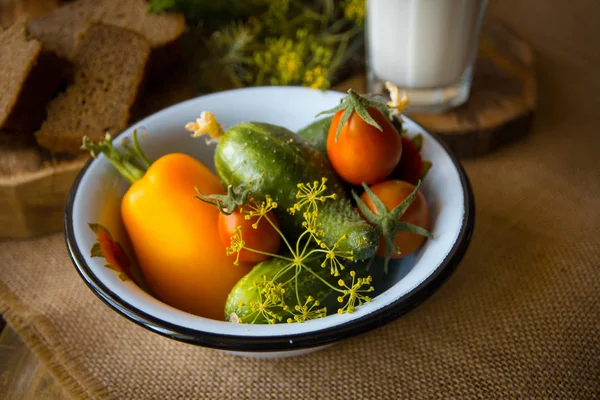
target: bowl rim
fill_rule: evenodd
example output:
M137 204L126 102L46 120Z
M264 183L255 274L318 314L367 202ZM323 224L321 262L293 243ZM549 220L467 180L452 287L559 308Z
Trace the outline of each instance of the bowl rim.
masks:
M433 140L439 143L447 153L458 172L464 196L464 213L460 231L456 240L449 252L433 273L417 286L395 301L358 319L311 332L274 336L249 336L213 333L185 327L167 322L142 311L120 298L105 285L93 272L75 241L74 224L72 211L76 193L83 177L94 161L94 157L89 159L78 174L71 187L65 208L64 221L65 242L71 259L78 273L89 288L107 305L119 314L139 325L151 331L178 341L215 349L240 352L266 352L287 351L326 346L345 339L362 334L391 322L419 305L437 291L456 269L463 258L469 246L475 225L475 205L471 184L462 165L456 156L437 134L431 132L410 118L403 115L405 119L409 120L431 136ZM120 136L127 128L114 137Z

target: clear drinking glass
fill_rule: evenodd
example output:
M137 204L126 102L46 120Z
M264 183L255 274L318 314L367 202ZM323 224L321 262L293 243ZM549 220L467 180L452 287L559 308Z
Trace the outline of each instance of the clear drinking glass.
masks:
M434 113L446 111L463 103L468 99L470 90L479 34L488 0L367 0L366 21L367 75L369 92L381 93L385 91L383 85L385 81L390 81L409 94L408 112Z

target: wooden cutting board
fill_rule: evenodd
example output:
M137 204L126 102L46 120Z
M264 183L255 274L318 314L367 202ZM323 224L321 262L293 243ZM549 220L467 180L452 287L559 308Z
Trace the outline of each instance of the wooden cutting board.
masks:
M530 129L536 106L536 81L534 71L534 55L531 47L499 23L488 21L481 33L471 93L468 101L460 107L441 114L407 114L428 130L440 135L443 139L459 157L464 158L484 155L527 134ZM342 91L352 88L360 92L366 92L366 80L363 73L337 85L334 89Z
M63 226L64 209L69 190L74 180L86 159L80 159L53 165L47 165L38 171L24 173L8 177L0 177L0 239L7 238L25 238L60 231Z

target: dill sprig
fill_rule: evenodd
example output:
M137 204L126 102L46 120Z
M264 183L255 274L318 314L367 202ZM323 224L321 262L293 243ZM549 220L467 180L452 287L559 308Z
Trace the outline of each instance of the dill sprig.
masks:
M327 307L321 307L325 299L312 294L305 297L301 296L298 285L300 277L308 275L329 288L331 294L337 293L337 299L340 304L337 313L353 313L357 307L371 300L366 294L374 290L371 276L357 277L355 271L346 272L345 262L354 260L352 252L339 250L339 244L347 239L346 235L341 236L333 246L329 247L321 240L325 233L322 227L317 221L320 205L326 201L336 201L336 194L327 194L326 177L319 181L298 184L297 201L288 211L292 214L298 212L302 213L304 230L294 243L288 240L267 213L278 206L268 195L260 202L250 198L247 206L242 209L247 218L264 219L277 231L285 244L285 252L278 254L270 254L248 247L243 238L243 229L238 227L231 238L230 246L226 250L228 255L238 255L243 250L269 255L280 260L282 265L272 277L263 276L261 281L252 283L256 296L249 303L239 302L230 318L232 322L253 323L301 322L327 316ZM324 276L313 268L329 268L329 276Z
M202 37L197 39L203 43L191 43L190 52L197 52L199 47L204 50L199 64L195 67L201 78L202 89L213 90L235 87L267 85L299 85L324 90L343 75L362 68L362 58L365 0L346 0L338 2L334 0L257 0L233 1L230 6L230 19L222 17L227 14L227 7L221 7L207 0L150 0L151 11L179 11L184 13L191 30L201 27Z

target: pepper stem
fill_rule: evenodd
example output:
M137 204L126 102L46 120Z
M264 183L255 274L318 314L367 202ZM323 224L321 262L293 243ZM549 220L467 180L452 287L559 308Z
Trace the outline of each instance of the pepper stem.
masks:
M100 154L104 154L107 159L130 184L132 184L143 177L147 168L151 165L152 161L145 156L139 144L137 134L137 130L134 130L132 135L133 147L128 144L126 139L123 144L125 151L121 151L116 149L113 144L113 137L107 132L104 140L99 142L92 142L86 135L83 139L83 143L81 149L90 151L92 157L97 158ZM140 164L144 165L146 167L140 167Z

